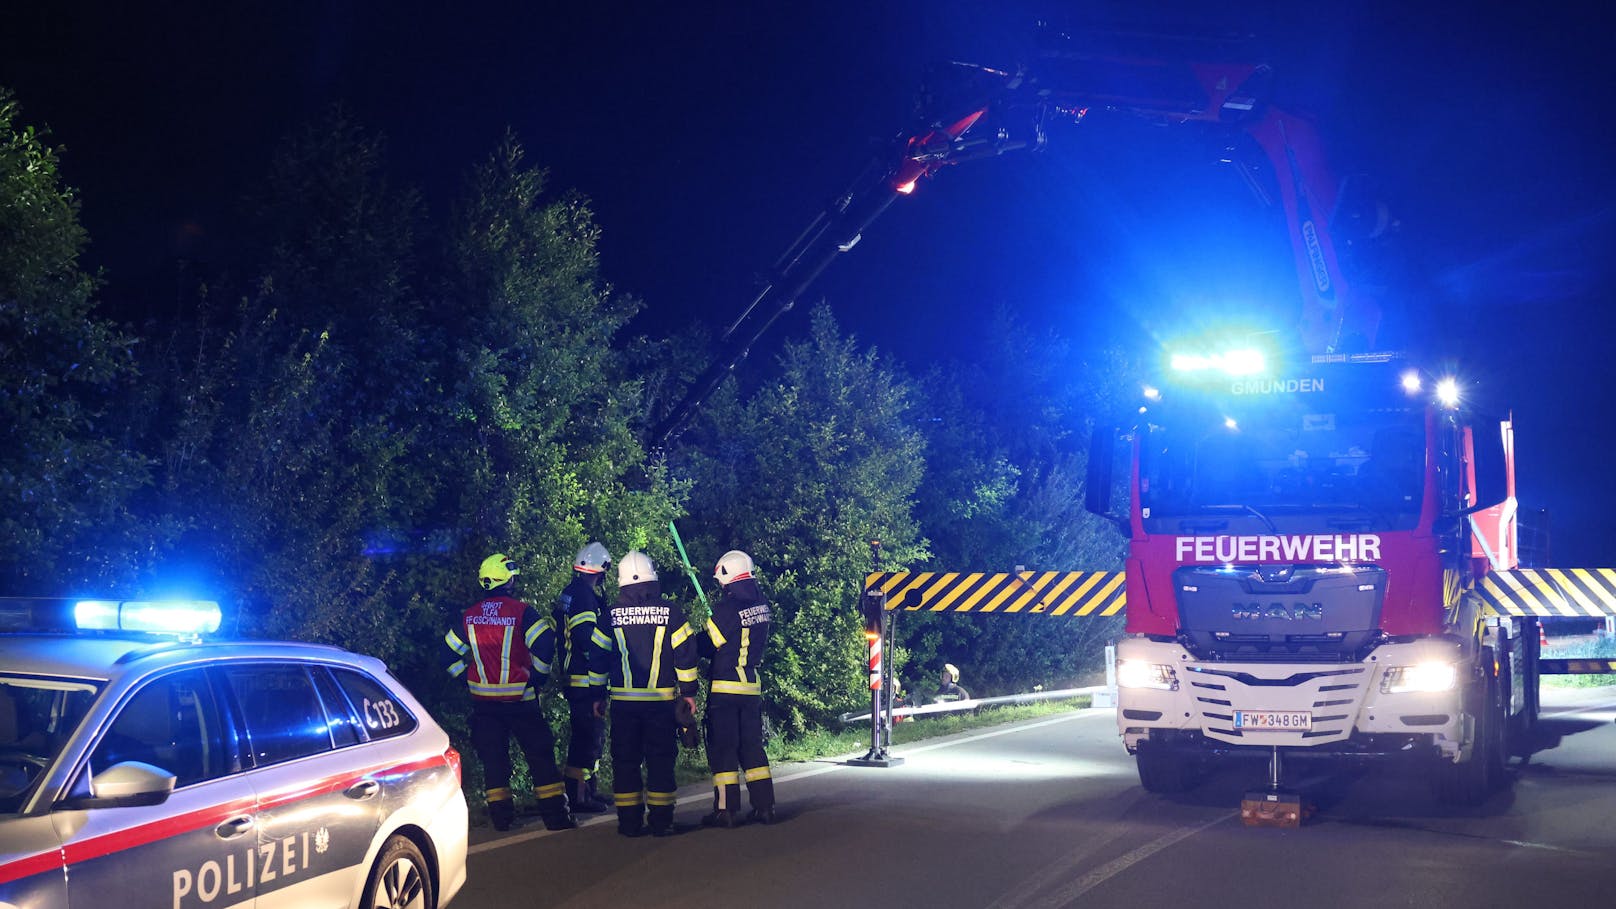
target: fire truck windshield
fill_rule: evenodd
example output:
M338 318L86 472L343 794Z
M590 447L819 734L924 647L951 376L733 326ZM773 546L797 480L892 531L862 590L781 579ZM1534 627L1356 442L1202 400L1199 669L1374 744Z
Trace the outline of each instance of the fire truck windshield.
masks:
M1203 402L1153 412L1141 438L1140 488L1142 515L1147 533L1173 533L1227 529L1242 533L1303 533L1411 529L1419 517L1425 461L1425 422L1422 408L1352 409L1321 397L1291 396L1277 399L1257 397L1235 402L1246 406L1230 409Z

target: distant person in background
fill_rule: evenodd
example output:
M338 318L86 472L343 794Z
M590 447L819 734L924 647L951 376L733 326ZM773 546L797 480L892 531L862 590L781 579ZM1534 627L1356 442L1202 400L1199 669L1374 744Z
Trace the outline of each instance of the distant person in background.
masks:
M970 693L959 684L960 672L954 664L945 664L940 680L941 684L937 699L938 702L962 701L971 699Z

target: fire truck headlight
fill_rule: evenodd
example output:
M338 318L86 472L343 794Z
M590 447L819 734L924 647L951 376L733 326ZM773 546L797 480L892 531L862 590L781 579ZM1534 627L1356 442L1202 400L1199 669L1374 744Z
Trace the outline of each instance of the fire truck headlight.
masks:
M1120 688L1147 689L1173 691L1178 689L1178 683L1173 666L1166 664L1157 664L1136 660L1119 660L1116 667L1117 683Z
M1431 662L1409 666L1388 668L1381 680L1381 692L1389 694L1416 693L1437 693L1453 690L1458 680L1457 666L1453 663Z

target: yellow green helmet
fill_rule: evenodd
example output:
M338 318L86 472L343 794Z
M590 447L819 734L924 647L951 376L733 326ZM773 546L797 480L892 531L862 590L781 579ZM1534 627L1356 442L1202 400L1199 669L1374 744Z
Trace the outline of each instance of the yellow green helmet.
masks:
M493 589L507 583L520 573L518 566L503 553L496 553L483 560L479 569L479 580L483 589Z

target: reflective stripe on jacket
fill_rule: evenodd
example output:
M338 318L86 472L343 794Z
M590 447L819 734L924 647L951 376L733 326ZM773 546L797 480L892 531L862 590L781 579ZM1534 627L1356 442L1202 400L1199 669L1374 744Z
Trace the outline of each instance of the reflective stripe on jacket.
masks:
M527 604L510 596L496 595L478 602L464 612L460 623L445 635L445 644L454 655L446 670L455 677L464 675L471 694L477 698L502 701L528 700L536 697L536 688L544 686L554 654L554 636L552 623Z
M697 690L696 647L681 606L660 598L660 583L652 581L620 587L618 600L604 610L592 637L591 679L595 685L605 685L612 699L632 701L670 701L681 696L694 696Z
M761 681L757 668L764 658L772 625L771 607L764 599L755 579L743 578L725 586L723 595L713 604L712 615L706 626L706 638L701 649L704 655L710 656L711 692L728 694L761 695Z
M602 603L598 595L599 575L578 573L560 595L557 606L557 622L564 651L558 671L564 687L573 689L590 688L590 654L594 648L593 641Z

